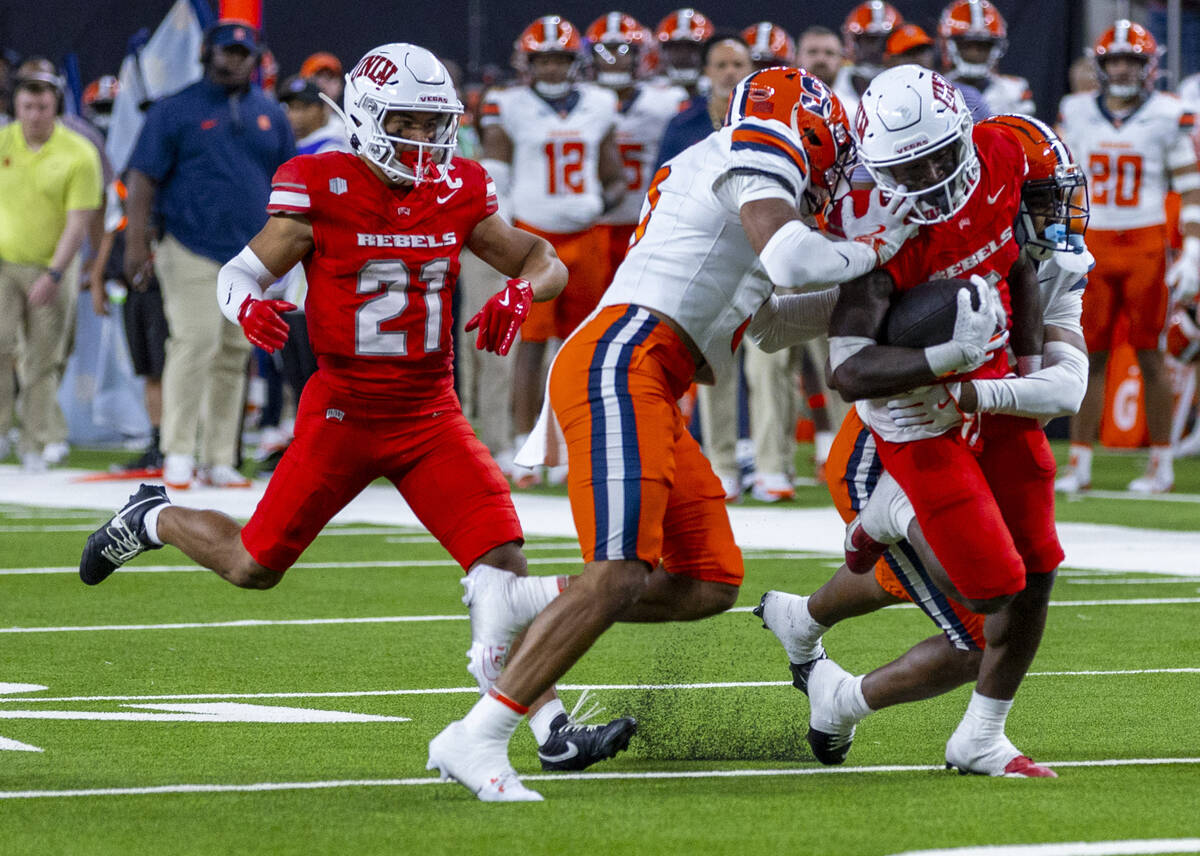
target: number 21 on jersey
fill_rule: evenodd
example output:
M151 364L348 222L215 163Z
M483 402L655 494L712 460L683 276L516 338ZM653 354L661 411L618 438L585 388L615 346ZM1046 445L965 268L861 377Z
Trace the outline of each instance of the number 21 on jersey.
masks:
M423 306L411 306L409 295L410 273L407 263L397 259L371 261L361 269L358 276L356 292L360 295L372 295L356 309L355 354L363 356L406 356L417 351L427 354L441 350L443 319L442 291L450 265L450 259L439 258L424 263L417 274L417 280L425 285ZM421 343L414 350L408 338L409 332L418 326L423 332ZM420 313L424 315L423 323L416 317Z

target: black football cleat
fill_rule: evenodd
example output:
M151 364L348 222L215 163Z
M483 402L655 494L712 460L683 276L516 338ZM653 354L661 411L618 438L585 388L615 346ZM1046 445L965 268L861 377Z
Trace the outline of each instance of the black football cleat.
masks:
M151 542L145 533L144 524L145 515L150 509L170 502L166 495L165 486L142 484L125 505L106 523L89 536L82 552L79 571L80 577L85 584L95 585L103 581L115 570L144 551L162 547Z
M637 729L636 719L628 717L618 718L606 724L586 725L574 723L566 713L558 715L552 723L550 736L537 750L543 771L580 771L597 762L609 759L625 749Z
M853 727L849 734L834 734L818 730L810 727L806 738L815 759L824 765L839 765L845 762L852 745L854 732Z

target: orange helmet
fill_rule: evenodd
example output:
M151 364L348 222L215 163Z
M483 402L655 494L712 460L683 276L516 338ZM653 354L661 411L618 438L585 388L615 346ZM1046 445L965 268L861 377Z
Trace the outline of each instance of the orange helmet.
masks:
M707 16L692 8L682 8L674 11L661 20L655 30L655 36L660 43L679 41L691 41L699 44L708 40L715 32L715 27Z
M578 55L582 48L581 38L576 28L568 20L556 15L548 15L540 18L532 23L523 31L518 40L519 49L525 54L558 53Z
M1200 361L1200 317L1198 317L1198 304L1194 302L1187 306L1176 307L1170 314L1165 335L1167 353L1184 364Z
M1140 91L1151 87L1156 76L1160 51L1155 39L1147 29L1126 19L1115 21L1114 26L1101 35L1093 47L1092 54L1102 89L1117 97L1133 97ZM1140 85L1122 84L1111 84L1104 68L1104 58L1119 55L1130 56L1143 60Z
M86 107L90 107L94 109L102 109L106 107L110 108L120 88L118 80L115 76L105 75L88 84L82 94L82 104Z
M954 76L972 79L985 79L1007 50L1007 26L1004 19L992 3L987 0L956 0L943 10L938 27L938 34L941 39L946 63L953 68ZM991 43L988 59L983 63L970 63L962 58L957 40L983 41Z
M1084 249L1083 238L1089 218L1089 203L1084 172L1074 160L1067 146L1048 125L1033 117L1019 114L1001 114L984 119L978 124L1005 128L1022 146L1028 167L1023 187L1017 239L1035 259L1044 260L1054 251L1081 253ZM1040 233L1035 227L1032 217L1041 217L1043 225Z
M832 191L845 176L847 168L854 161L854 144L847 115L839 99L819 78L802 69L783 67L774 67L752 73L739 82L732 92L724 125L734 125L746 118L774 119L791 128L799 139L807 156L810 169L809 182L817 187Z
M618 89L629 86L637 77L648 72L650 64L647 59L655 46L652 35L646 28L630 15L614 11L605 14L591 23L585 34L585 40L589 47L597 84ZM612 70L618 55L632 55L632 61L627 70Z
M792 62L795 52L795 44L792 38L782 27L764 20L748 27L740 34L749 47L752 61L758 64L787 65Z
M857 42L862 37L880 37L880 55L882 55L883 43L892 31L903 23L903 16L894 6L882 0L869 0L854 7L843 22L842 29L846 56L853 62L860 61Z

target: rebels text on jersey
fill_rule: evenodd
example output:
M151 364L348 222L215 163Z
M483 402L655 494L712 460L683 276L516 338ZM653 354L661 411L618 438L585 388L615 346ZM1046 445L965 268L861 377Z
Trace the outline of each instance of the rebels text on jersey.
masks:
M459 253L476 225L497 210L495 187L485 170L473 161L454 158L445 181L404 189L386 185L356 155L334 152L293 158L278 169L273 180L268 213L302 215L312 223L314 249L303 261L309 284L305 304L309 337L319 365L331 385L360 398L394 401L406 409L444 406L438 402L453 390L452 295L460 267Z
M949 221L922 227L883 268L892 275L897 291L905 291L931 279L951 278L966 279L975 273L997 286L1007 312L1012 312L1006 276L1019 254L1019 247L1014 238L1013 226L1018 214L1022 187L1027 169L1024 153L1019 143L1003 128L976 126L973 130L973 140L980 163L980 180L964 207ZM1007 356L1002 348L990 361L968 377L1003 377L1007 372Z

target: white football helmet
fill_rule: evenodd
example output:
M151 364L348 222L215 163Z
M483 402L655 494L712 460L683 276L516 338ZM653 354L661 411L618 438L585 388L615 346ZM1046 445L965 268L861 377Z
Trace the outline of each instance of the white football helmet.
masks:
M981 169L972 138L972 117L960 91L939 74L917 65L907 64L888 69L873 79L861 99L854 124L859 157L877 185L886 192L916 200L909 220L924 224L944 222L960 211L978 184Z
M393 43L380 46L368 52L345 77L344 118L351 149L377 166L391 181L419 183L442 181L455 150L458 125L463 108L447 70L433 53L421 47L405 43ZM424 141L388 135L383 128L387 113L398 111L433 113L440 115L433 140ZM397 145L407 147L398 153Z

